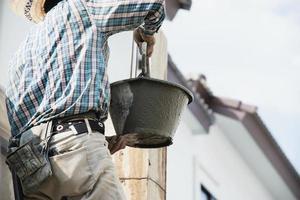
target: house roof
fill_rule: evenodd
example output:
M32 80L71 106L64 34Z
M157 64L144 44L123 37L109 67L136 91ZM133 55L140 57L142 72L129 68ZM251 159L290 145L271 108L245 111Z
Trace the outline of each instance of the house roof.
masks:
M300 200L300 179L298 173L287 158L258 114L256 106L249 105L237 100L230 99L214 96L212 92L208 88L202 76L196 80L190 80L189 82L197 93L204 99L204 101L214 112L241 122L251 136L259 147L288 186L296 197Z
M290 189L297 199L300 199L300 179L298 173L287 158L258 114L256 106L246 104L240 101L216 96L211 91L206 84L206 78L201 74L197 80L191 80L187 81L169 56L168 59L168 80L183 85L193 92L195 99L189 106L190 110L207 132L210 126L214 124L215 120L215 114L219 114L226 117L240 122L257 145L259 147L266 158L272 165L283 180ZM270 177L268 177L269 181Z

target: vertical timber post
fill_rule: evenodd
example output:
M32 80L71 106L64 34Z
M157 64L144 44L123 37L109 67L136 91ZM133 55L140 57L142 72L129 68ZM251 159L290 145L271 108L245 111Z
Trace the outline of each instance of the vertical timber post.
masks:
M141 149L126 147L127 148L117 153L113 156L119 177L123 186L128 200L166 200L166 168L167 150L166 148L152 149ZM159 31L156 35L156 43L151 60L151 69L150 73L152 78L163 79L167 79L167 42L163 32ZM106 124L108 135L114 129L110 119Z
M0 199L10 199L21 200L22 198L22 192L23 191L19 190L20 186L16 181L17 181L16 176L12 176L12 175L6 163L5 162L7 150L8 142L10 135L10 128L9 123L7 118L7 114L5 102L5 95L4 90L1 86L0 89L0 184Z

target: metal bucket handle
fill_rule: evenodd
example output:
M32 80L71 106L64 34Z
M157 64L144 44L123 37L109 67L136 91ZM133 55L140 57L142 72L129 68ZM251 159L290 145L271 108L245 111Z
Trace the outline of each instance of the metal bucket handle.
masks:
M140 63L140 67L142 71L140 75L138 76L141 77L149 77L150 79L150 60L148 56L147 55L147 44L148 43L144 42L139 45L140 47L140 52L142 56L142 59Z

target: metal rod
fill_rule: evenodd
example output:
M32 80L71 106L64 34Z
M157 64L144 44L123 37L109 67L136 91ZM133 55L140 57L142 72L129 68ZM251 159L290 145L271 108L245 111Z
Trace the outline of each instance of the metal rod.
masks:
M135 53L136 57L136 64L135 73L135 77L137 77L139 62L139 57L138 59L139 55L139 50L140 49L136 48L136 55Z
M143 76L150 77L149 57L147 55L147 43L145 42L144 41L141 45L142 62L141 64L142 74Z
M131 57L130 73L130 78L134 77L133 76L133 71L134 65L133 67L134 53L134 49L135 45L134 47L135 43L134 40L134 35L133 33L132 42Z

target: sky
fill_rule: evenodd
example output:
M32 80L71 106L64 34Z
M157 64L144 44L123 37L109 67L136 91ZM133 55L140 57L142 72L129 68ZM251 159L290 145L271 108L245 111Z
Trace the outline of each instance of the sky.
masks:
M215 95L241 100L245 103L258 106L258 112L287 156L300 174L300 36L300 0L201 0L194 0L190 11L179 11L173 22L165 22L163 29L168 39L168 48L173 60L186 76L194 76L201 73L207 77L207 83Z

